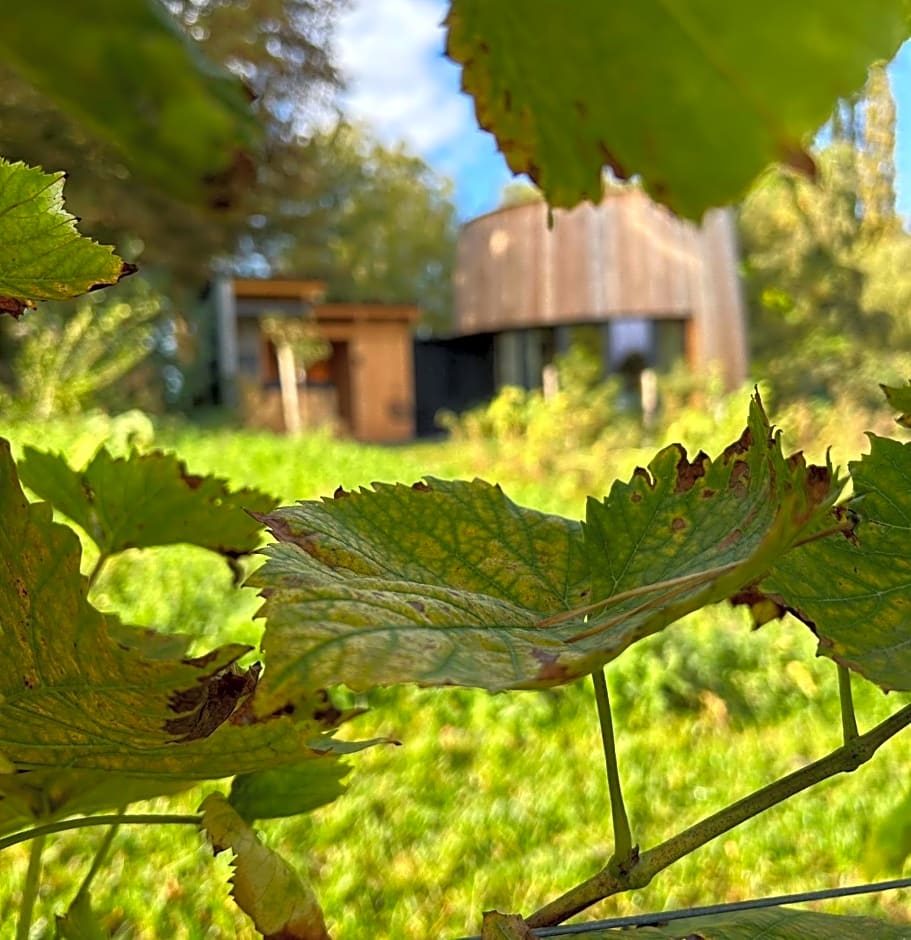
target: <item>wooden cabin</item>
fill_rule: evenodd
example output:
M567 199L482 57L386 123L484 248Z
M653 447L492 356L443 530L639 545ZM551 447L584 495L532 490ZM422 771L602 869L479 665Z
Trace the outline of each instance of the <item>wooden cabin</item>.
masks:
M215 285L218 331L218 363L221 401L238 407L247 425L287 432L323 426L361 441L396 442L414 437L415 415L412 344L412 329L420 313L414 306L365 303L324 303L325 283L309 280L222 278ZM304 363L295 355L293 342L282 342L282 326L303 325L323 353L317 361Z
M458 337L488 336L493 346L496 388L511 384L528 388L541 386L543 368L582 334L590 344L594 334L606 374L650 368L660 373L683 360L695 371L718 369L729 389L743 382L748 368L744 303L737 274L738 252L734 219L729 209L709 210L700 226L678 218L632 187L609 193L599 205L583 204L571 210L556 210L549 228L547 207L542 201L500 209L466 223L459 239L455 281L455 324Z

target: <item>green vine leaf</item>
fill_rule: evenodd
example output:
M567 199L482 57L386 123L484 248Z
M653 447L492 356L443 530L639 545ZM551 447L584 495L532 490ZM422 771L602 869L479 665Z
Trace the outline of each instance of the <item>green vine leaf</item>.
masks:
M494 134L511 170L531 176L553 206L572 206L584 200L600 201L604 165L624 180L638 175L648 193L678 213L696 219L708 208L736 201L767 163L781 161L813 173L813 164L803 147L830 115L833 99L861 88L871 61L891 58L909 32L903 0L875 0L861 5L847 0L795 4L780 0L753 6L714 0L699 3L577 0L570 16L561 4L534 0L515 6L480 0L453 0L448 18L447 54L463 66L462 88L474 97L479 125ZM571 62L571 67L553 68L559 62Z
M92 538L103 555L109 556L128 549L184 543L203 547L224 555L229 561L255 550L259 546L261 527L245 510L267 512L278 504L274 498L253 488L230 492L226 481L210 476L193 476L176 456L159 452L141 455L134 452L127 458L115 458L103 447L81 472L70 468L62 455L53 455L26 446L19 470L23 483L82 528Z
M45 2L18 4L5 10L0 42L4 61L59 103L87 128L117 147L131 169L179 199L218 208L234 202L240 188L249 184L252 171L248 152L257 145L262 133L249 105L250 96L239 79L205 59L199 45L186 36L159 0L86 0L79 4Z
M330 940L322 912L311 888L292 867L277 854L262 843L256 834L220 793L212 793L201 804L202 826L209 836L215 853L228 849L234 853L232 885L232 895L240 908L251 917L257 930L268 940Z
M249 581L263 589L266 630L263 643L270 665L256 699L260 708L276 710L309 688L346 684L356 689L407 681L425 685L464 685L491 689L544 687L571 681L619 655L626 647L699 607L723 599L770 568L774 560L825 518L841 486L827 467L807 467L800 455L786 459L757 398L745 434L714 462L701 453L692 464L678 445L665 449L627 484L617 483L604 502L589 500L587 525L518 507L490 484L431 480L413 487L385 485L281 509L260 517L279 541L264 550L269 560Z
M895 926L873 918L828 914L810 911L775 907L676 920L660 927L641 927L634 930L609 930L595 931L588 935L594 940L609 940L613 938L634 936L638 940L687 940L698 937L702 940L749 940L760 937L764 940L830 940L837 937L841 940L868 940L872 937L882 940L901 940L907 936L907 927ZM560 934L556 934L556 940L560 940Z
M110 246L103 246L79 234L75 224L77 220L64 209L63 195L64 173L49 174L23 163L12 163L0 158L0 312L17 317L40 301L68 299L98 288L115 284L124 276L132 273L137 269L118 258Z
M911 538L911 445L870 434L871 453L848 465L853 483L853 497L838 511L843 515L856 514L859 522L853 535L811 543L781 559L749 599L754 603L769 599L807 624L819 638L819 651L888 690L911 691L911 558L907 549Z
M152 643L146 631L135 631L100 613L87 600L88 581L80 572L81 546L73 530L53 522L48 503L29 503L22 492L8 442L0 441L0 610L0 656L7 665L0 675L0 754L19 771L65 767L78 770L102 770L168 780L210 779L273 768L298 766L306 760L330 757L377 742L338 742L328 732L346 716L327 705L325 692L302 696L284 714L258 720L253 709L259 668L240 669L235 661L250 648L234 643L194 658L168 656L178 642Z
M307 762L299 767L274 770L266 770L253 774L238 775L232 782L228 798L231 805L243 819L249 822L259 819L282 818L306 813L332 802L346 791L342 781L349 771L347 766L336 761L321 760Z

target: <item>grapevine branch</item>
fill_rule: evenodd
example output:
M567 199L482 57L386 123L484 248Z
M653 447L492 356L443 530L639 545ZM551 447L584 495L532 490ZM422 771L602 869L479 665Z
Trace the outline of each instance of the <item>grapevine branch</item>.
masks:
M641 854L626 871L614 871L610 863L594 876L543 907L527 919L528 926L533 928L557 925L599 901L624 891L644 888L660 872L675 862L733 828L791 797L836 774L852 772L869 760L883 744L911 723L911 705L907 705L869 731L849 740L830 754L762 788L655 847Z

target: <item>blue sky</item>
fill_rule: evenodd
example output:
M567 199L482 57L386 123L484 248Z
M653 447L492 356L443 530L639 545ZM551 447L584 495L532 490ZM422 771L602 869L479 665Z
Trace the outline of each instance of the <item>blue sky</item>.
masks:
M337 38L337 55L349 83L344 105L349 116L368 123L386 144L403 141L440 173L454 179L459 217L466 220L496 207L501 190L512 177L491 136L478 128L471 100L459 91L460 70L443 55L444 33L441 23L447 8L446 0L349 0L349 8L341 20ZM898 210L906 222L911 216L911 43L906 43L889 70L898 108L897 146Z

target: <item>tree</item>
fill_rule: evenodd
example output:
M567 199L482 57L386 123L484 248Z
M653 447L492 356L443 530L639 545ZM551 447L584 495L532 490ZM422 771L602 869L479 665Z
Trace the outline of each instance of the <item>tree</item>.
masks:
M278 4L262 0L201 0L170 0L166 6L214 62L225 65L243 78L255 99L253 106L265 131L264 141L242 189L231 194L237 204L231 207L196 204L164 192L162 186L137 171L133 160L90 129L6 62L0 64L0 117L5 157L54 170L65 166L69 175L68 204L98 238L118 243L129 261L141 259L144 267L164 267L177 282L197 288L209 277L211 260L233 253L238 237L281 197L289 181L298 179L307 152L299 145L307 120L328 108L339 81L331 59L332 26L340 4L332 0L316 4L299 0Z
M896 176L895 155L896 108L884 63L877 63L871 69L865 91L863 118L863 133L858 155L858 194L865 234L872 236L893 234L901 227L896 212L895 180Z
M741 204L738 217L751 322L751 353L756 375L762 375L782 399L818 396L832 401L846 394L861 401L875 400L877 379L898 380L911 365L904 339L907 335L903 281L895 276L897 260L911 250L911 239L899 229L871 238L867 223L857 214L856 151L839 142L818 153L819 177L815 184L784 170L772 170Z
M451 309L451 278L457 232L451 182L438 176L426 163L400 146L389 148L372 139L364 128L343 124L316 135L308 144L301 185L281 202L275 215L263 220L263 228L245 241L245 250L258 256L273 274L304 275L327 281L327 300L417 304L422 309L424 326L441 333L449 326Z

